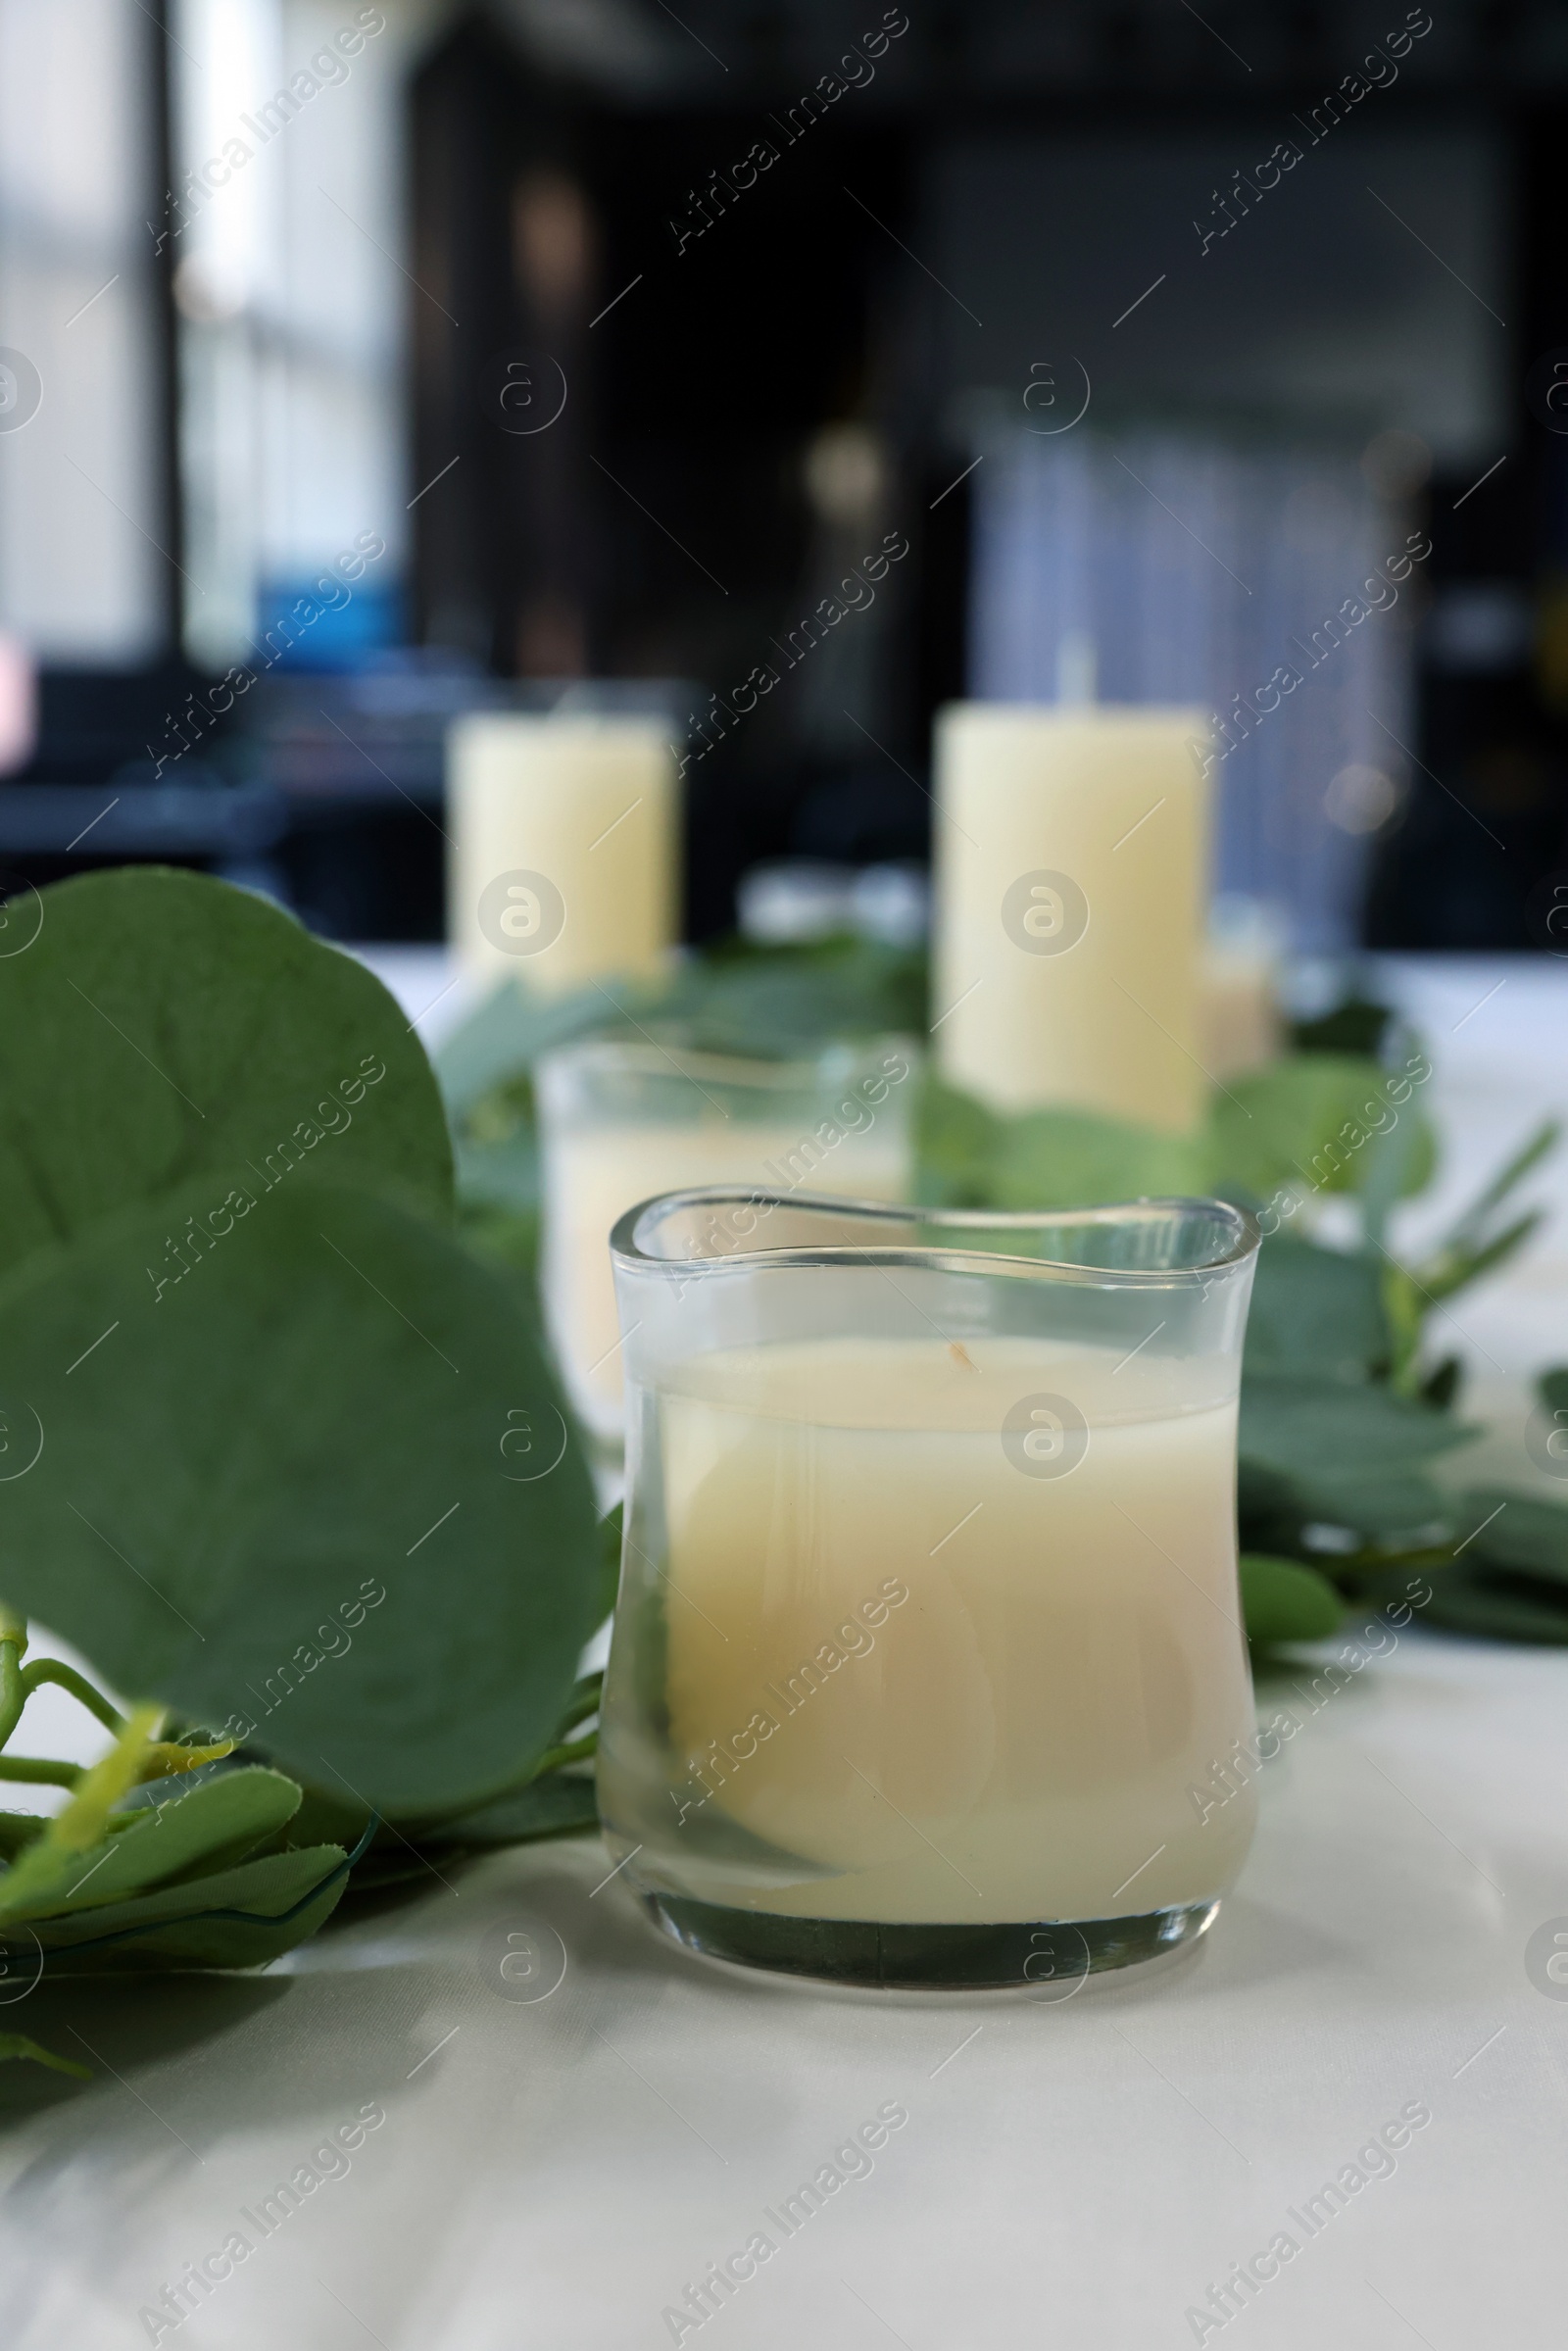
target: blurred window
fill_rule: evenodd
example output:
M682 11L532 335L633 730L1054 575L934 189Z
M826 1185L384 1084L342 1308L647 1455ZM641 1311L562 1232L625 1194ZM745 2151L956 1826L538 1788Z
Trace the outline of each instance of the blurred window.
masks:
M156 133L155 35L145 13L123 0L0 0L0 622L47 661L114 666L137 663L162 651L170 603L160 471L159 333L154 239L145 218L154 207Z
M175 181L167 205L179 322L182 472L187 537L186 651L215 668L246 656L304 598L319 610L293 659L340 666L399 636L398 586L411 490L405 482L400 380L406 301L422 299L406 273L401 92L412 11L350 0L178 0L172 11ZM323 607L316 582L368 533L383 542L347 599Z

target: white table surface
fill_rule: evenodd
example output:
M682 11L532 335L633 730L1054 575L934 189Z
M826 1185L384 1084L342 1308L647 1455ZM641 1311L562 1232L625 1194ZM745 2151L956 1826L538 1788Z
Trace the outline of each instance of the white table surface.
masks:
M677 2339L664 2311L760 2229L778 2249L712 2318L678 2337L744 2350L974 2351L987 2342L1114 2351L1195 2342L1208 2288L1285 2230L1300 2249L1235 2318L1200 2334L1273 2351L1541 2346L1560 2339L1568 2275L1561 2187L1568 2124L1568 2005L1527 1975L1526 1944L1554 1919L1568 1935L1568 1656L1442 1640L1414 1629L1318 1710L1290 1684L1259 1693L1302 1727L1262 1777L1262 1825L1239 1888L1199 1951L1067 1996L837 1994L690 1960L648 1929L594 1839L505 1853L318 1939L261 1978L39 1991L0 2022L70 2049L72 2026L93 2048L99 2075L86 2090L6 2067L0 2080L0 2336L8 2351L95 2351L153 2339L140 2311L237 2229L255 2249L165 2341L239 2351L634 2351ZM1568 1106L1568 966L1396 960L1385 972L1428 1029L1454 1187L1488 1167L1544 1103ZM1460 1344L1500 1398L1542 1360L1568 1358L1568 1176L1536 1186L1554 1213L1529 1263L1462 1302ZM908 2120L790 2239L764 2216L892 2101ZM386 2118L268 2237L246 2217L366 2105ZM1313 2235L1293 2214L1417 2101L1432 2119ZM502 1997L495 1949L509 1932L561 1940L565 1974L545 1999ZM423 964L401 972L412 1018L442 982Z

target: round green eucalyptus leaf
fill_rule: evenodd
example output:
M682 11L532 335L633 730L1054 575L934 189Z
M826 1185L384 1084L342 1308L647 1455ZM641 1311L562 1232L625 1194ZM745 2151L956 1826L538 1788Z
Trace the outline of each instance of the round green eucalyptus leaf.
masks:
M1248 1639L1257 1644L1317 1640L1331 1635L1344 1617L1344 1601L1335 1587L1317 1570L1303 1563L1268 1555L1243 1552L1240 1562L1240 1582Z
M991 1164L989 1191L996 1205L1011 1210L1061 1209L1109 1201L1195 1194L1201 1189L1201 1160L1194 1141L1081 1110L1063 1108L1023 1113L1004 1120Z
M255 895L192 873L147 867L98 872L58 884L7 907L0 953L0 1273L47 1244L69 1240L120 1209L162 1199L203 1171L298 1184L319 1175L340 1183L391 1186L436 1215L451 1211L451 1151L437 1087L422 1048L387 989L352 957L312 938L293 918ZM224 1200L221 1187L182 1203L198 1219Z
M1263 1200L1282 1188L1339 1192L1363 1189L1379 1162L1380 1135L1396 1130L1407 1140L1421 1119L1413 1104L1396 1112L1389 1093L1389 1074L1373 1061L1349 1055L1312 1053L1282 1060L1231 1082L1214 1096L1204 1146L1212 1182L1240 1185ZM1430 1138L1423 1136L1407 1156L1402 1144L1396 1172L1399 1194L1420 1189L1429 1180L1433 1161Z
M600 1539L590 1479L540 1345L529 1292L514 1277L473 1260L452 1238L380 1195L284 1179L172 1284L156 1293L144 1268L173 1212L214 1186L109 1224L18 1271L0 1293L0 1595L78 1645L118 1690L168 1702L189 1721L255 1743L300 1781L348 1805L413 1818L475 1806L520 1778L550 1743L601 1607Z

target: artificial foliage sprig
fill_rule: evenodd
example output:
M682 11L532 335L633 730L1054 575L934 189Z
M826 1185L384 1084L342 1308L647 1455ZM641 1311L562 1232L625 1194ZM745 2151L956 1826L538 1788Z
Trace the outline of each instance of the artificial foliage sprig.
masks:
M549 1478L511 1482L501 1445L514 1408L566 1415L526 1283L476 1257L454 1233L452 1151L442 1102L421 1046L393 999L365 968L252 895L191 875L140 868L48 888L34 944L0 965L0 1777L68 1789L55 1822L11 1813L0 1830L0 1934L7 1971L256 1966L316 1929L385 1836L493 1837L466 1821L504 1801L550 1810L533 1786L573 1785L563 1808L580 1814L583 1712L573 1712L577 1659L605 1610L598 1510L575 1431ZM114 1739L91 1770L17 1750L27 1698L47 1682L72 1692ZM109 1689L151 1693L128 1714L74 1665L24 1656L25 1615L71 1642Z
M48 1656L22 1666L28 1639L25 1621L0 1604L0 1779L77 1789L85 1768L69 1762L6 1752L29 1698L46 1684L64 1689L120 1740L128 1733L129 1722L107 1695L68 1662ZM210 1743L148 1738L137 1750L136 1785L187 1773L227 1757L234 1749L232 1739ZM160 1723L166 1710L157 1710Z
M29 1698L46 1684L64 1689L122 1742L132 1728L129 1719L82 1674L64 1660L45 1656L24 1667L21 1662L28 1643L27 1624L12 1610L0 1605L0 1778L79 1789L85 1767L54 1759L18 1756L6 1752ZM164 1739L150 1734L135 1745L135 1785L187 1773L227 1757L235 1747L232 1739L210 1743ZM148 1719L162 1727L168 1710L152 1709Z
M166 1739L167 1708L147 1703L124 1715L77 1670L50 1658L23 1668L27 1628L8 1609L0 1626L0 1725L8 1741L21 1725L28 1698L48 1682L67 1689L100 1721L111 1720L116 1736L93 1765L48 1764L47 1779L71 1792L57 1815L0 1814L0 1969L29 1991L43 1977L123 1967L254 1964L277 1955L320 1924L340 1895L347 1865L342 1849L329 1846L300 1857L278 1847L278 1837L300 1801L300 1789L278 1774L243 1771L208 1778L185 1793L124 1807L127 1797L226 1759L233 1744ZM24 2035L0 2034L0 2058L27 2058L74 2075L88 2072ZM44 1771L18 1769L25 1760L0 1751L6 1777L44 1780Z

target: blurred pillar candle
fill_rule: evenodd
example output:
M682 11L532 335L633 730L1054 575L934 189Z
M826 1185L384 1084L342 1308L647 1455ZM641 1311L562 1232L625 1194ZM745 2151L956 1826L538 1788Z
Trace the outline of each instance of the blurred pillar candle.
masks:
M1203 1063L1216 1082L1224 1082L1262 1068L1280 1055L1282 1032L1277 996L1277 960L1266 945L1210 938L1206 944L1201 968L1201 1042L1199 1049Z
M1209 1082L1201 1061L1200 972L1207 894L1206 719L1199 710L1038 707L972 703L950 706L937 719L938 876L932 1016L942 1075L1001 1110L1067 1106L1179 1133L1201 1118Z
M673 751L662 727L653 720L477 713L457 720L448 737L448 816L451 841L449 932L466 968L492 981L509 972L547 992L558 993L611 974L653 971L674 943L677 924L677 791Z

